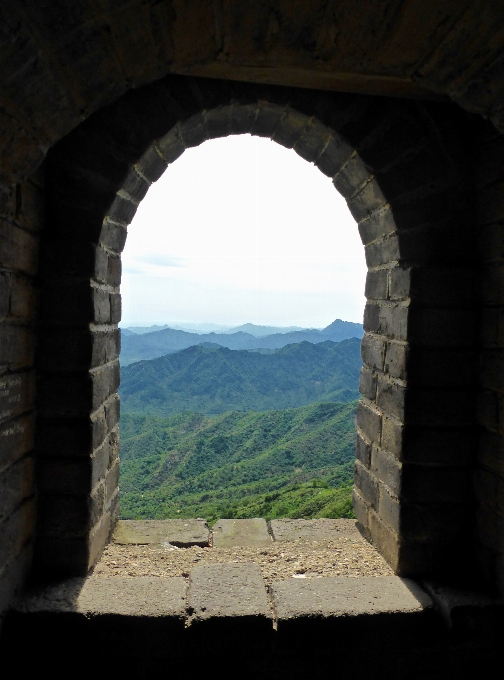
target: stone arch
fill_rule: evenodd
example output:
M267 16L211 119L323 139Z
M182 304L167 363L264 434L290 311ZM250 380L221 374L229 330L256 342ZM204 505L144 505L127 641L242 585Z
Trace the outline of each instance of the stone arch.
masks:
M450 104L426 104L379 97L327 93L171 76L128 93L84 122L51 150L46 161L47 219L41 250L41 302L38 335L38 391L37 453L39 464L39 518L36 553L36 570L81 575L98 559L118 514L118 388L119 381L120 257L128 225L149 187L185 149L215 137L248 132L267 137L293 150L333 179L335 187L344 196L357 223L365 249L368 268L361 385L362 401L359 407L354 507L359 521L394 569L402 575L419 575L449 569L461 551L467 553L467 529L471 507L467 485L473 437L474 300L470 284L475 268L471 245L472 203L468 187L464 141L465 115ZM458 361L465 361L466 371L457 371Z

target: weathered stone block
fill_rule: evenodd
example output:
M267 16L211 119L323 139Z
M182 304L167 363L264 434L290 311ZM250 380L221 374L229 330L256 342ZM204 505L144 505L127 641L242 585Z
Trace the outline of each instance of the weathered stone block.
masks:
M394 577L364 577L349 579L341 577L329 577L306 580L275 581L272 586L273 603L278 619L278 634L282 645L298 645L302 640L315 649L323 648L329 639L336 638L347 647L358 646L359 633L365 633L371 648L385 645L394 647L414 636L418 639L432 638L434 630L439 631L430 597L413 582Z
M275 104L271 104L267 102L259 102L255 120L251 133L253 135L272 138L281 118L284 113L285 109Z
M176 519L174 520L123 520L119 521L112 537L112 542L117 544L126 545L157 544L167 543L184 548L192 546L208 547L210 535L206 521L193 519Z
M366 278L365 293L366 298L378 300L387 298L388 294L388 270L384 269L383 270L373 271L368 271ZM368 246L370 249L372 246Z
M392 212L388 205L381 210L376 211L371 215L362 219L358 225L359 232L364 246L369 244L377 239L382 239L396 231L396 226Z
M0 473L0 523L6 520L23 501L34 494L34 476L35 468L33 456L27 456L17 461Z
M360 374L359 389L360 392L363 396L372 401L375 400L376 396L377 378L375 373L370 369L365 366L362 366Z
M272 140L287 148L292 148L301 137L309 122L310 118L307 116L294 110L286 109L279 122L276 128Z
M377 389L377 405L383 412L392 416L400 420L404 420L405 414L406 386L396 383L393 379L389 379L387 376L379 375Z
M370 507L374 508L378 508L378 483L375 477L357 460L356 461L355 465L354 480L355 486Z
M271 545L271 540L265 520L261 518L254 519L222 519L217 521L212 529L212 543L214 547L227 548L237 546L249 547L266 545Z
M250 635L249 644L266 643L272 632L272 615L259 565L242 563L240 564L226 564L204 565L193 568L190 573L188 596L188 606L191 613L189 621L191 632L201 635L229 635L225 643L227 649L230 639L235 640L237 636L243 641L243 635Z
M405 380L407 376L407 364L409 348L408 344L401 342L394 342L392 341L387 343L387 346L384 363L384 372L394 378Z
M344 164L354 153L354 149L342 139L339 135L335 134L330 140L315 161L315 166L324 174L330 177L334 177Z
M371 443L366 440L359 431L357 431L356 438L356 459L360 461L364 466L369 469L371 462L371 451L372 447Z
M361 357L364 363L369 367L383 371L383 365L386 347L386 339L382 337L368 333L365 333L361 342Z
M348 538L357 543L365 543L360 533L356 527L356 522L352 520L342 519L276 519L270 521L271 532L276 542L317 541L336 541L343 537Z
M371 457L371 472L375 477L388 486L395 496L401 495L402 481L402 466L395 457L376 447L373 447Z
M145 178L148 182L153 183L159 179L167 168L168 164L163 155L161 149L158 150L157 145L154 143L147 149L135 165L135 168L141 176Z
M357 407L356 420L357 427L361 429L368 439L373 442L379 443L381 431L381 415L377 409L370 404L360 401Z
M33 449L34 441L34 418L33 414L28 414L6 422L0 425L0 470L9 466L16 460Z

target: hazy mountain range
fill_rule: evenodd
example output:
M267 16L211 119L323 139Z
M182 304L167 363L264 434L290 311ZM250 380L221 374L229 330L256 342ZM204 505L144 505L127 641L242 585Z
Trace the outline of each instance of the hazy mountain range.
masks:
M305 342L289 345L270 353L231 350L223 347L211 348L196 346L152 360L142 361L123 368L120 390L122 413L146 413L158 416L166 416L185 411L213 414L234 410L242 411L292 408L319 401L349 402L358 398L358 383L361 364L359 339L353 338L336 343L327 340L316 344Z
M235 350L240 349L251 350L260 348L269 349L277 349L293 343L308 342L316 344L329 340L335 342L350 338L361 338L363 334L363 325L338 319L323 329L289 330L282 328L280 333L278 327L268 327L246 324L240 328L249 329L246 331L233 329L223 332L198 333L168 328L147 332L145 328L122 329L121 363L123 367L138 361L160 357L196 345L210 343Z
M248 323L237 326L224 325L206 322L198 323L186 323L180 324L176 323L172 323L161 325L154 325L146 327L136 326L132 326L120 329L127 335L139 335L166 329L170 328L176 330L181 330L198 334L204 334L212 332L219 333L225 333L246 332L257 337L261 337L275 333L285 333L300 330L308 330L307 328L296 326L267 326Z

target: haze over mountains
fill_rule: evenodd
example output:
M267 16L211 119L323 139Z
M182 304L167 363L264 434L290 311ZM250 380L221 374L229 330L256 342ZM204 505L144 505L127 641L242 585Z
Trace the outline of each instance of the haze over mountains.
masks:
M157 358L196 345L210 343L231 349L277 349L293 343L308 342L316 344L329 340L335 342L350 338L361 338L363 334L362 324L344 321L338 319L322 330L314 329L290 330L282 328L282 332L269 332L278 331L278 327L266 327L244 324L248 332L234 329L224 332L197 333L169 328L147 332L142 328L140 333L130 329L122 329L121 363L123 367L138 361Z

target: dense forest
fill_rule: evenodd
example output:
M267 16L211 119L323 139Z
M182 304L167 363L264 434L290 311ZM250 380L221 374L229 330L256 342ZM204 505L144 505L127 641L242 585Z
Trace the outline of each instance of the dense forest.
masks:
M124 414L121 419L121 499L122 517L126 519L189 517L203 517L212 522L221 517L240 518L263 516L268 519L278 517L351 517L352 513L350 498L354 452L354 417L356 403L318 403L292 409L257 412L229 412L216 417L184 412L165 419L142 414Z
M123 368L120 391L122 412L166 416L186 411L208 414L220 414L233 410L263 410L292 408L320 401L349 402L358 398L358 383L361 364L359 339L353 338L338 343L327 341L317 344L306 342L288 345L268 353L222 348L196 346L152 360L139 362Z

